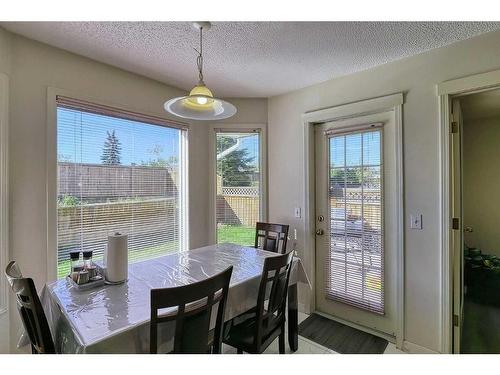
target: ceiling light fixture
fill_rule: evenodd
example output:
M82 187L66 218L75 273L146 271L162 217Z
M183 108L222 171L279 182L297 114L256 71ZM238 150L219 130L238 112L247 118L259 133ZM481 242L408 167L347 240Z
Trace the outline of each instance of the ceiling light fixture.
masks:
M211 121L225 119L234 115L237 111L235 106L228 102L214 97L211 91L204 83L203 70L203 31L209 30L211 26L211 22L197 22L193 24L195 28L199 30L200 36L200 49L195 51L198 52L197 63L199 74L199 82L190 92L188 96L179 97L168 100L164 105L166 111L178 117L186 119Z

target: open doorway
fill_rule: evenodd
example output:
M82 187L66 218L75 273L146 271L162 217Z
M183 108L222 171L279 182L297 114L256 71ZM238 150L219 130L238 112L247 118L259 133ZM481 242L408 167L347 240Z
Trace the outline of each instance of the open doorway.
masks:
M455 215L458 219L453 237L455 242L454 282L455 286L454 303L456 332L454 341L455 353L500 353L500 189L500 89L495 89L452 98L452 109L453 119L452 126L454 154L452 161L454 193L453 202Z

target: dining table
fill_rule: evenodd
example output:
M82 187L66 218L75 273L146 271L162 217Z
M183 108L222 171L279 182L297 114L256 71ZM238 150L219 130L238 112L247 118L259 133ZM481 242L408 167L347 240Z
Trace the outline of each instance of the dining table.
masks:
M233 266L225 313L226 322L256 306L259 285L265 258L278 255L275 253L230 243L221 243L166 255L159 257L129 264L127 281L117 285L103 285L82 291L65 278L46 284L41 293L41 299L58 353L149 353L150 289L175 287L200 281L220 273L228 267ZM310 284L300 259L294 256L291 270L287 301L288 342L291 350L295 352L298 348L298 283ZM166 327L158 335L166 347L172 339L173 330Z

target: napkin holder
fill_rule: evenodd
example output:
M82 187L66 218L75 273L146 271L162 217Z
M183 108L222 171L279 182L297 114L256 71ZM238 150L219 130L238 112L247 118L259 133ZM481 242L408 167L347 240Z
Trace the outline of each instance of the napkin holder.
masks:
M93 280L88 281L87 283L81 284L76 283L71 277L72 276L67 276L66 278L71 285L73 287L80 291L91 289L105 284L105 280L103 276L98 272L99 273L98 277Z

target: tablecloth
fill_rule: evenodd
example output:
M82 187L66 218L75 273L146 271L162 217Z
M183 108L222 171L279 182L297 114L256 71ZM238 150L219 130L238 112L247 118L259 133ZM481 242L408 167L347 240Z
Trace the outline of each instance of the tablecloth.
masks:
M118 285L106 285L83 291L79 290L65 278L46 285L41 294L41 299L58 353L149 353L150 292L151 288L163 288L184 285L199 281L215 275L232 265L233 269L227 303L225 318L229 320L255 306L262 269L265 258L276 254L258 249L226 243L180 252L149 260L130 264L128 282ZM301 282L310 284L299 258L294 258L291 274L290 284ZM166 349L172 336L172 329L166 326L159 333L160 341Z

